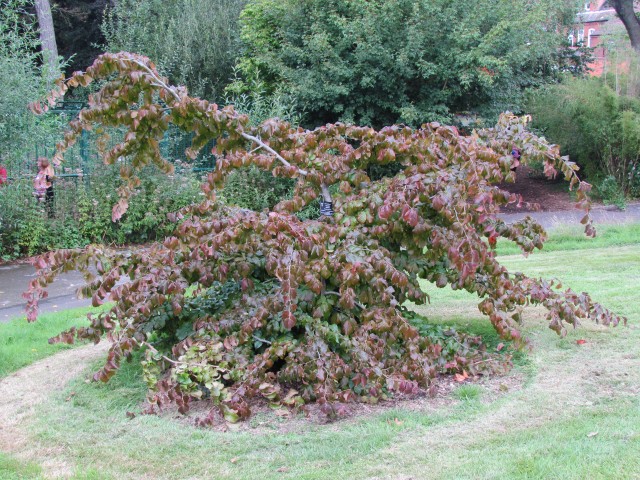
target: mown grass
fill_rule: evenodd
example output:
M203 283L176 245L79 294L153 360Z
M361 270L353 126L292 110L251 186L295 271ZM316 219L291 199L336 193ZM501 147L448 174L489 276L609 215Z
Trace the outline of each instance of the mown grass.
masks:
M78 478L123 479L225 479L427 478L442 479L510 478L519 479L640 479L640 329L640 236L632 243L633 228L617 226L611 237L602 236L581 250L575 251L570 240L557 240L557 250L528 257L506 256L501 259L511 271L522 271L532 276L559 277L567 287L590 292L597 301L630 318L630 326L610 329L591 324L570 332L563 340L549 330L539 310L529 311L524 329L534 348L515 368L515 374L528 377L524 386L492 398L478 385L460 386L448 400L435 405L427 401L405 404L324 425L300 418L291 421L266 413L259 414L242 427L225 432L196 428L171 416L125 416L128 411L138 412L145 392L137 364L127 364L109 384L86 383L80 379L39 407L37 417L26 427L33 441L33 460L44 461L48 455L69 465ZM459 329L485 334L492 346L497 340L476 308L478 300L467 293L428 286L432 304L415 308L430 319L454 325ZM611 243L626 238L630 242L621 247Z
M597 225L597 234L595 238L586 237L583 232L583 228L579 227L565 228L556 228L550 231L549 239L544 245L542 250L536 250L533 254L537 256L541 253L562 251L567 250L580 250L609 247L614 247L637 244L640 238L640 224L629 224L625 225ZM497 251L498 255L516 255L521 253L520 249L511 241L500 239L497 245Z
M3 480L10 480L33 479L38 478L42 476L42 470L38 464L26 462L21 462L1 452L0 453L0 478Z
M0 379L21 368L64 349L72 348L72 346L64 344L48 345L48 339L74 326L88 325L86 317L87 308L79 308L55 313L41 315L35 323L28 323L25 318L18 318L5 323L0 323Z

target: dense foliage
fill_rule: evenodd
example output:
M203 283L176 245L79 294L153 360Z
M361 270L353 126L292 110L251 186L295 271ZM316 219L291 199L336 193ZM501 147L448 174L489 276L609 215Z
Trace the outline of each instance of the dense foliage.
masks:
M305 112L305 124L314 126L337 120L377 126L400 122L415 126L426 121L451 121L452 114L469 110L493 118L505 110L518 111L522 105L524 90L553 80L560 70L578 67L581 59L565 54L563 29L573 23L577 3L545 0L535 2L482 0L474 2L445 0L322 0L252 0L242 12L242 40L247 47L239 65L247 78L259 77L275 91L288 93L298 112Z
M162 158L157 144L171 124L196 134L189 155L216 138L217 165L202 186L205 198L176 215L176 230L162 242L121 255L99 246L48 253L35 262L39 275L30 283L28 319L35 320L38 300L57 273L77 267L86 273L88 283L82 290L97 306L109 298L115 303L107 312L90 317L91 326L66 331L52 341L72 342L77 338L99 342L105 333L113 341L105 365L94 377L106 382L136 349L145 349L144 370L150 389L150 411L174 402L183 413L193 398L209 398L215 405L202 424L215 422L219 415L232 420L250 415L250 398L264 398L276 405L295 407L315 400L328 415L342 412L346 403L355 400L375 401L393 392L414 392L427 387L441 374L474 375L502 364L478 348L477 339L459 336L460 348L452 350L442 336L426 328L402 307L407 300L420 304L429 300L422 279L440 288L464 289L481 297L479 308L503 338L521 340L518 328L523 306L544 305L550 327L560 333L583 318L614 325L622 320L591 300L587 294L563 290L558 283L509 273L497 260L493 249L498 238L511 239L527 253L542 247L546 233L529 217L510 226L496 216L498 206L517 199L494 185L513 178L510 151L513 143L523 150L523 159L540 158L551 176L558 168L576 190L580 205L588 210L587 185L576 178L575 165L559 156L558 151L525 130L524 120L505 114L497 126L464 137L454 128L430 122L419 129L397 126L376 129L336 123L308 131L274 119L253 127L245 115L190 96L183 87L170 87L145 57L125 53L103 55L84 73L60 82L50 102L71 87L105 81L65 137L56 160L63 160L62 153L84 130L101 125L127 129L124 141L103 154L106 164L128 155L132 166L120 172L129 185L121 189L112 215L117 219L126 212L131 191L139 183L138 170L151 163L170 172L171 166ZM215 195L233 170L251 166L297 182L293 197L261 212L224 205ZM295 214L320 197L333 203L335 215L301 221ZM400 173L374 180L365 174L369 166L393 163L401 165ZM588 215L584 218L588 234L594 234Z
M90 178L58 178L55 182L54 218L48 218L44 204L38 202L33 194L33 183L31 178L16 179L0 188L0 260L8 260L23 256L30 256L54 249L83 247L91 243L115 244L142 243L163 238L173 230L174 225L167 220L167 214L175 212L199 199L200 195L199 183L195 176L185 173L171 177L155 174L151 168L144 172L144 179L133 194L131 205L126 214L117 222L112 221L111 208L117 196L116 191L122 182L119 167L104 167Z
M46 73L40 68L39 41L34 16L28 14L27 8L33 3L29 0L3 0L0 4L0 77L2 81L0 92L0 165L5 165L10 172L14 164L23 161L22 155L29 146L45 136L56 127L54 119L37 118L30 114L26 106L31 102L42 97L46 91Z
M587 78L583 79L566 79L563 83L549 87L538 92L532 98L529 106L535 121L534 125L553 141L562 145L563 152L571 156L595 182L599 193L607 200L616 203L623 202L625 195L640 196L640 102L636 96L619 93L601 78ZM629 77L624 77L625 82L630 81Z
M246 0L218 0L214 2L206 0L119 0L106 14L102 29L106 38L108 51L117 52L122 50L131 51L146 55L156 62L160 71L176 83L187 85L192 92L204 98L221 100L224 88L231 79L232 72L240 47L238 18Z

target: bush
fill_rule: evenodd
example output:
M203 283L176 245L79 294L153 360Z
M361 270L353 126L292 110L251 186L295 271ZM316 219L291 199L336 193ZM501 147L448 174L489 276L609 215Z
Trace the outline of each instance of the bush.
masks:
M563 54L565 39L561 31L573 22L576 11L568 2L540 1L536 2L483 0L474 2L472 9L467 1L347 0L324 1L318 0L251 0L242 12L242 39L246 47L238 63L240 70L249 80L257 76L263 80L267 93L286 94L308 126L312 127L338 121L378 127L398 122L416 126L429 121L450 122L455 112L470 110L495 120L502 110L518 111L522 107L524 89L555 80L558 72L574 60Z
M26 0L3 0L0 4L0 77L2 81L0 92L0 165L4 165L12 177L18 170L26 151L52 133L60 132L61 123L55 118L37 117L27 110L28 104L45 94L47 86L47 72L42 71L41 64L39 40L34 16L26 13L33 2Z
M107 41L107 50L115 52L123 50L133 51L147 55L154 60L160 70L174 82L186 85L193 94L207 98L222 98L224 87L230 82L236 58L240 51L239 16L246 0L157 0L119 0L105 15L102 29Z
M18 179L0 187L0 258L7 260L23 256L30 256L54 249L82 247L91 243L121 244L130 243L142 243L162 238L173 230L174 225L167 220L167 215L195 202L201 197L199 182L194 175L186 172L172 177L161 175L154 169L148 169L142 182L133 194L130 207L126 215L118 222L112 222L112 208L117 199L116 191L122 183L118 168L106 167L99 170L101 175L76 179L57 179L54 183L55 198L54 205L54 218L49 218L42 203L38 203L33 195L33 186L30 178Z
M195 134L192 156L203 146L216 139L217 164L202 186L206 197L172 217L178 223L172 235L152 245L123 254L89 246L84 250L52 252L37 260L38 276L30 283L28 318L33 321L44 289L61 269L78 268L92 277L82 291L97 307L108 298L115 304L107 311L91 318L89 327L65 331L51 341L72 342L78 337L99 342L106 333L113 341L105 365L93 378L108 382L124 360L140 349L145 351L144 370L150 389L148 411L152 412L174 403L184 413L193 399L208 398L212 410L198 422L206 426L223 418L232 421L249 416L251 398L263 398L275 407L297 408L315 401L328 416L346 412L346 403L357 400L374 403L397 392L412 393L431 387L441 374L471 375L500 371L509 360L485 351L477 338L431 329L402 306L409 300L421 305L429 299L420 282L421 278L440 288L463 289L480 297L479 308L501 337L524 345L519 329L524 305L544 305L550 328L561 334L583 317L611 325L623 320L592 301L588 295L561 289L557 282L509 273L496 259L495 246L499 238L511 239L526 253L542 247L546 233L530 218L508 225L497 217L499 206L516 200L494 184L512 179L510 151L513 144L523 149L523 159L544 158L546 171L552 175L558 167L576 189L581 208L588 208L587 186L578 179L571 163L560 157L559 151L525 130L523 120L504 114L497 126L464 137L454 128L431 123L416 131L400 125L376 129L334 123L308 132L274 118L256 126L229 106L224 109L161 83L148 59L133 54L102 55L87 72L58 83L59 90L109 77L111 83L100 92L102 103L83 112L62 143L62 151L85 129L103 123L128 129L127 142L115 146L104 158L113 159L124 150L130 152L132 169L121 169L124 181L114 219L128 214L127 204L143 170L152 164L170 172L156 147L171 123ZM228 206L216 196L233 171L253 167L296 182L293 196L264 213ZM334 202L335 214L302 221L295 215L320 197ZM374 180L367 176L368 167L395 162L404 168L398 174ZM148 135L134 135L140 113L144 112ZM588 234L595 234L587 214L583 220Z
M624 193L621 189L616 180L615 177L610 175L603 180L598 184L596 186L595 192L602 200L605 205L614 205L621 209L626 207L625 197Z
M197 200L200 195L199 185L194 175L184 172L171 178L161 174L154 169L147 169L140 185L133 194L130 207L126 214L117 222L112 222L112 208L117 200L116 190L123 184L119 173L120 167L107 167L102 169L101 175L92 178L88 186L83 185L78 189L77 215L78 225L83 237L92 243L113 243L117 244L134 243L141 243L161 238L170 232L173 227L167 220L167 214L175 212Z
M561 145L563 154L567 154L582 167L593 182L601 185L600 191L608 200L613 201L613 197L620 196L615 190L619 190L622 196L632 194L640 157L640 99L619 95L600 78L587 78L581 79L567 78L563 83L545 88L532 95L529 105L529 109L533 115L534 125L552 141Z

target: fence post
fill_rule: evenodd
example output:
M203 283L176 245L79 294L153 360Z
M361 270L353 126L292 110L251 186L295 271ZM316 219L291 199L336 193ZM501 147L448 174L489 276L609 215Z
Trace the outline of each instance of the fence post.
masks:
M86 174L89 164L87 151L88 143L88 133L86 130L82 130L80 141L80 146L81 168L82 172Z

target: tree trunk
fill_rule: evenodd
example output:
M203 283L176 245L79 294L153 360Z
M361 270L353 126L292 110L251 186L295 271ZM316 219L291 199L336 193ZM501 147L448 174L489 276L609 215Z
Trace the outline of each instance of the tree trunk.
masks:
M48 64L49 70L49 79L56 79L59 73L58 52L50 4L49 0L35 0L35 5L39 26L40 37L44 60Z
M640 21L636 15L634 9L634 0L612 0L612 4L618 16L624 24L630 39L632 47L638 52L640 53Z

